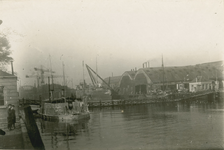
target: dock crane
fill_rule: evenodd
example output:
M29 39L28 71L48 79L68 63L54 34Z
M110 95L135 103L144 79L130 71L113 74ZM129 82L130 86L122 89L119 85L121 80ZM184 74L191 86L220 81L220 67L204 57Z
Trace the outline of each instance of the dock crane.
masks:
M27 75L24 77L29 78L36 78L37 82L37 86L39 89L40 83L39 85L40 81L40 77L37 73L36 75L32 74L33 75Z
M27 75L24 77L29 78L36 78L37 80L38 88L39 86L39 82L41 78L39 75ZM62 75L53 75L53 79L54 78L64 77ZM42 76L42 78L46 78L50 77L50 75L48 76L44 75L46 76Z
M49 86L48 84L49 88L49 98L52 100L54 100L53 94L54 88L53 78L57 78L64 77L61 75L53 75L52 74L50 78L50 76L51 75L43 75L41 77L37 74L35 75L26 75L26 78L36 78L37 80L38 89L37 87L38 92L37 90L38 93L41 91L39 83L40 79L43 81L44 78L48 78L48 80ZM51 82L52 86L51 88L50 86L50 79L51 78L52 78L52 84Z
M119 98L118 92L113 89L110 85L110 83L109 84L103 79L91 68L86 64L86 67L89 74L92 82L95 87L97 87L95 86L99 83L96 82L96 80L93 75L92 72L99 78L100 78L100 80L104 83L106 84L104 85L108 85L107 86L111 91L111 93L112 99ZM110 82L110 78L109 81Z
M43 69L43 66L40 67L42 68L34 68L35 71L40 72L41 83L44 84L44 73L46 72L51 73L55 73L55 72L48 69Z

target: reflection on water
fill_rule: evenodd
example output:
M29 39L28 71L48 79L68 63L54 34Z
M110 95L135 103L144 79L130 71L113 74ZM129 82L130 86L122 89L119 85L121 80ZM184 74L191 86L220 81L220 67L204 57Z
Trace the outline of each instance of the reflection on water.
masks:
M209 102L204 100L200 100L190 103L168 103L139 105L120 107L108 107L101 109L98 108L90 109L91 113L90 120L85 120L81 122L64 123L60 123L37 120L37 122L46 149L92 149L96 150L101 149L166 149L220 149L224 147L223 136L223 116L224 112L223 103L216 101Z

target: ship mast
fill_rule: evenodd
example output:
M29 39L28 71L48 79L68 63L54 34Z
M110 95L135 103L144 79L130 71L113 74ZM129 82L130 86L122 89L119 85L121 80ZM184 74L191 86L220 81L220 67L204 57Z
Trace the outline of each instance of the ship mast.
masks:
M164 67L163 58L163 54L162 57L162 62L163 74L163 91L165 91L164 84Z
M65 75L64 66L64 62L62 63L63 69L63 95L66 99L66 95L65 84Z
M97 56L96 59L96 72L98 75L98 73L97 60ZM96 76L96 82L98 86L98 76Z
M85 93L85 85L84 72L84 60L82 64L83 68L83 96Z
M52 82L51 96L51 98L52 102L54 99L53 93L54 89L54 84L53 80L52 67L51 60L51 56L49 54L50 64L50 69Z

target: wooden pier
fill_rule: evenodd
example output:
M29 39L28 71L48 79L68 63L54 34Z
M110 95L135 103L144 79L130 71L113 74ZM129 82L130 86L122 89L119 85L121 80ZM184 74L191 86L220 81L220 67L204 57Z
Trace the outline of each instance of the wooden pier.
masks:
M150 104L155 103L162 103L167 102L165 103L172 102L183 101L192 100L196 100L196 99L204 97L204 98L213 99L215 98L216 93L212 91L208 91L206 92L188 95L183 95L180 97L174 99L160 98L145 98L125 99L101 101L88 101L89 107L109 107L114 106L131 105Z
M93 107L108 107L117 106L134 105L147 104L158 103L162 103L167 102L165 103L172 102L184 101L195 100L203 97L209 99L214 99L218 96L216 95L220 95L219 92L211 91L200 91L202 92L183 94L179 94L174 97L176 98L170 97L172 98L161 98L154 96L156 97L150 98L133 98L125 99L109 100L91 101L88 101L88 104L90 108ZM20 105L28 104L29 105L39 105L41 104L41 100L22 99L20 100L19 101Z

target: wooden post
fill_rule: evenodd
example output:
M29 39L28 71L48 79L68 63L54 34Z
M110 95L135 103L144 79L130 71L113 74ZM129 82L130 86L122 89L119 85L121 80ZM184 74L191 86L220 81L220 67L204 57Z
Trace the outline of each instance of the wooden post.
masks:
M25 106L24 109L25 119L25 123L27 131L28 134L31 142L34 148L34 149L38 149L45 150L45 148L40 135L39 131L34 118L33 115L32 111L30 106Z
M39 96L39 101L40 99L39 105L41 109L42 106L42 99L40 94Z
M50 77L48 77L48 88L49 100L51 103L51 96L50 83Z
M114 101L112 99L112 108L114 105Z
M22 106L24 106L25 102L24 101L24 97L22 100Z

